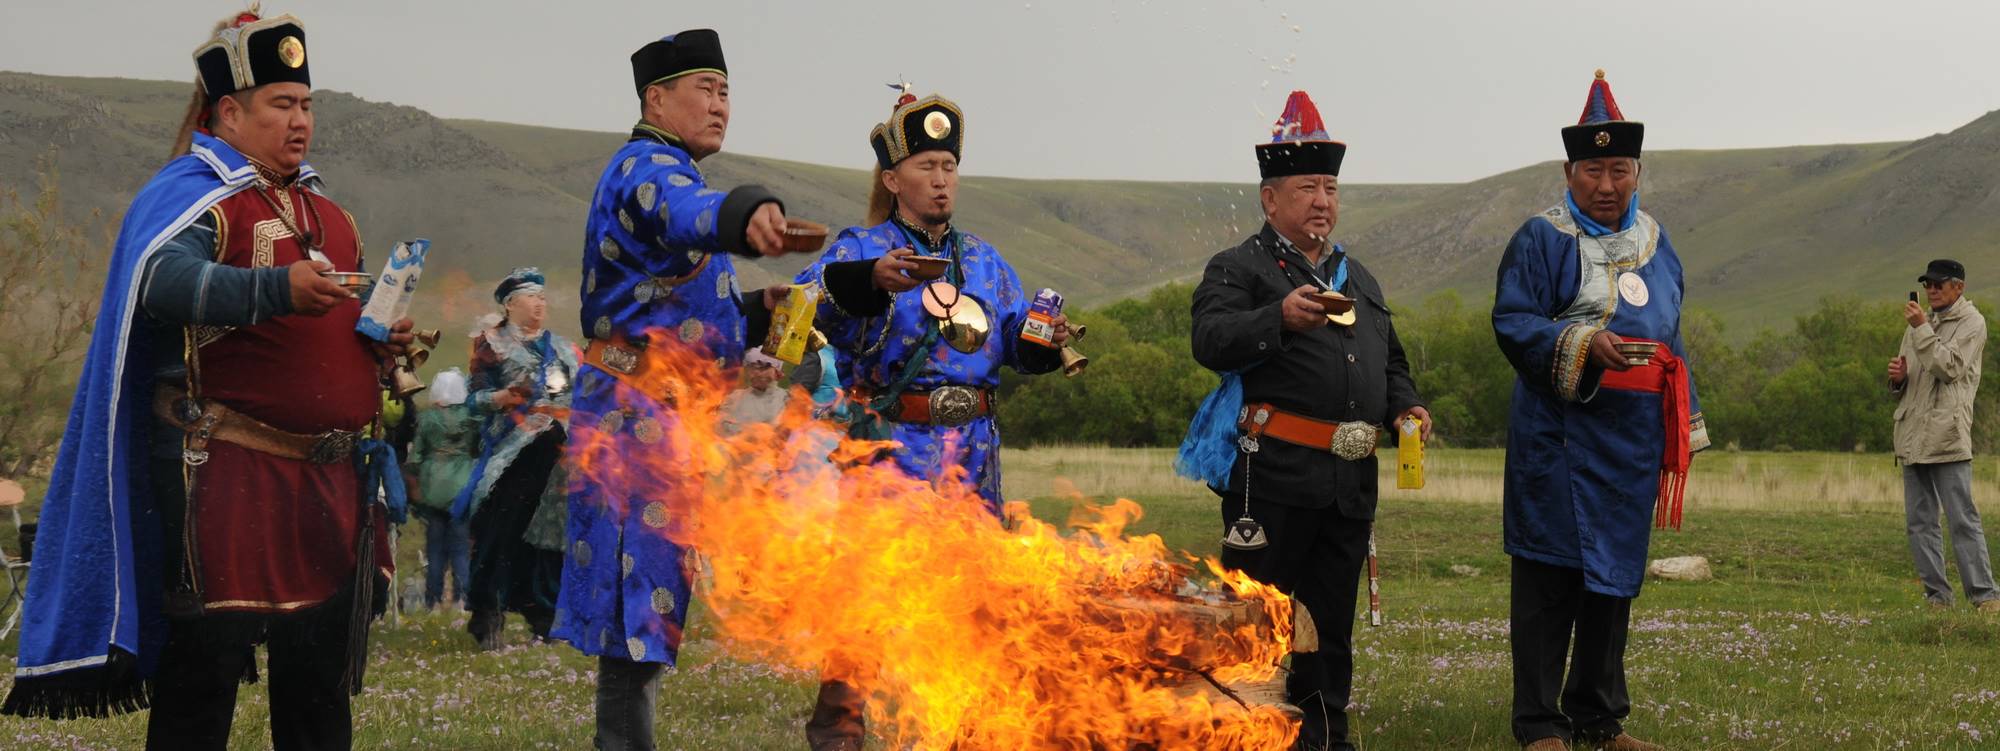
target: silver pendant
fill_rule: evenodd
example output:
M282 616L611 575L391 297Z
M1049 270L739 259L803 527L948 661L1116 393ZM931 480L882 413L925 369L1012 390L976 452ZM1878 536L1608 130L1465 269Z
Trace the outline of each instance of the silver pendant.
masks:
M203 465L209 458L209 453L203 450L184 449L182 453L182 457L185 464L191 467L197 467Z
M1225 547L1238 550L1255 550L1267 547L1268 541L1261 524L1246 514L1231 524L1222 541Z
M1260 448L1259 440L1255 436L1245 435L1239 438L1238 445L1240 450L1247 454L1253 454L1258 452Z

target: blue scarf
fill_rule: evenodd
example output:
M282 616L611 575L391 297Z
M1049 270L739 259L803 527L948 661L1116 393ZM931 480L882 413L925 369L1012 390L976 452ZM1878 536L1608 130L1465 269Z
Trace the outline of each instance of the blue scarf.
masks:
M1241 371L1220 372L1220 383L1203 401L1192 420L1176 457L1175 474L1188 479L1200 481L1217 490L1229 491L1230 475L1237 457L1238 422L1243 396ZM1339 259L1331 285L1333 291L1343 290L1347 279L1347 257L1342 246L1335 244L1332 249Z
M140 191L127 211L111 256L98 314L40 517L35 561L25 599L14 686L0 708L2 714L51 717L100 716L143 708L148 701L142 680L151 676L165 640L166 622L162 610L162 533L148 485L146 443L152 394L153 343L133 336L140 280L147 258L218 202L255 185L256 173L249 160L220 140L196 132L190 153L170 161ZM303 165L298 179L317 191L317 173Z
M1620 227L1615 230L1605 227L1592 219L1582 211L1574 200L1572 193L1566 189L1564 194L1565 202L1570 213L1582 231L1587 235L1594 237L1606 236L1630 229L1633 225L1640 205L1639 194L1635 191L1624 214L1620 219Z

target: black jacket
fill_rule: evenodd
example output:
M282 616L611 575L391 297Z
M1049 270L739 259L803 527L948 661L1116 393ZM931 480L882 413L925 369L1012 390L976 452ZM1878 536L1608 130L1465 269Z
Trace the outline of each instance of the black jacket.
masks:
M1245 405L1267 402L1286 412L1332 422L1363 421L1388 429L1395 416L1421 403L1380 285L1359 262L1349 257L1345 294L1357 298L1357 320L1351 328L1332 325L1299 334L1284 330L1280 302L1296 287L1314 283L1296 255L1283 267L1278 235L1269 225L1237 247L1215 254L1193 296L1192 348L1196 360L1212 370L1242 372ZM1252 461L1247 485L1256 500L1309 508L1336 505L1343 517L1373 519L1377 492L1377 458L1349 462L1328 452L1264 438ZM1226 498L1241 499L1246 486L1244 456L1240 450Z

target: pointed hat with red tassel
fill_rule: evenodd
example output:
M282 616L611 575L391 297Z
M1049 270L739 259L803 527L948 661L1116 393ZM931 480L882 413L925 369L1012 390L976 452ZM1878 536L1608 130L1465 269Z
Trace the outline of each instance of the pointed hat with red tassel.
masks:
M1644 131L1643 123L1625 119L1613 96L1603 70L1598 69L1590 87L1585 106L1577 124L1562 129L1562 136L1569 162L1575 162L1593 158L1615 157L1640 158Z
M1271 142L1257 145L1256 152L1262 177L1266 179L1305 174L1338 175L1346 147L1344 143L1331 139L1316 108L1306 91L1292 91L1280 119L1273 125Z

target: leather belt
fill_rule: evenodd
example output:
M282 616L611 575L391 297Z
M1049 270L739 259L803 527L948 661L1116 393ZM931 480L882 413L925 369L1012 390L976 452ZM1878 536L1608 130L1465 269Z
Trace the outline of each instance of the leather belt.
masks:
M260 422L215 401L194 399L173 388L163 387L156 390L153 408L154 414L187 434L183 447L183 461L192 466L199 466L208 460L207 443L213 440L220 440L273 456L319 464L331 464L350 460L362 435L360 431L333 430L311 435L286 432Z
M633 381L646 370L645 343L631 343L621 336L615 336L609 339L589 339L584 352L584 362L621 379Z
M926 424L941 427L957 427L992 413L992 400L990 390L965 386L944 386L925 392L907 391L900 395L898 412L893 419L903 423Z
M1285 412L1265 403L1245 404L1239 414L1238 427L1244 431L1246 440L1253 442L1262 437L1268 437L1289 443L1331 453L1341 458L1352 461L1367 458L1375 453L1380 428L1367 422L1331 422Z
M657 378L649 382L644 376L649 370L646 354L647 344L643 341L631 342L619 334L609 339L590 339L584 353L583 362L616 379L641 394L671 404L676 400L672 390L674 385Z

